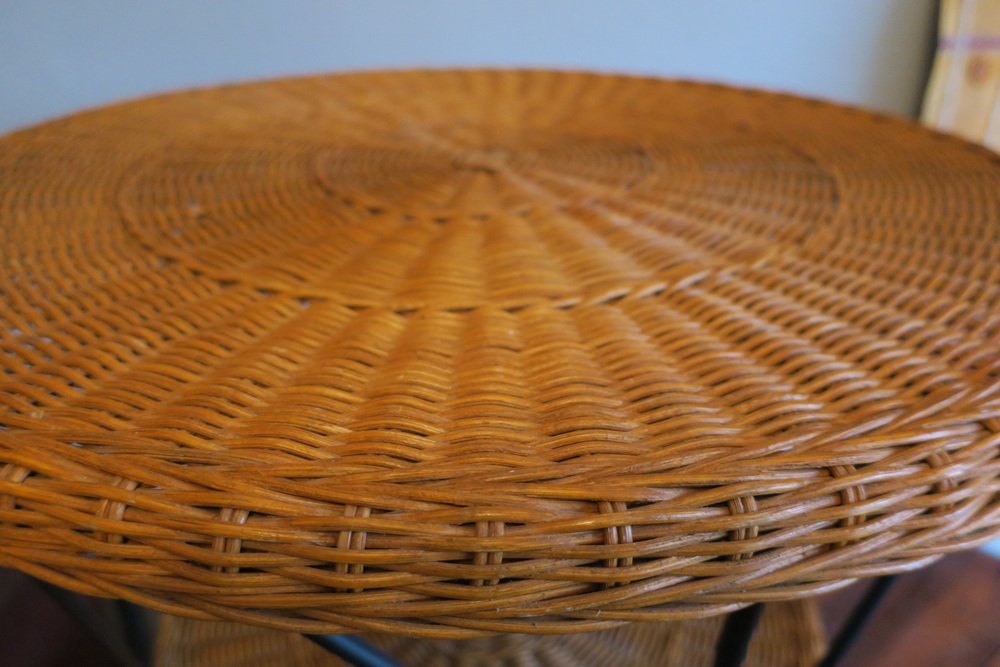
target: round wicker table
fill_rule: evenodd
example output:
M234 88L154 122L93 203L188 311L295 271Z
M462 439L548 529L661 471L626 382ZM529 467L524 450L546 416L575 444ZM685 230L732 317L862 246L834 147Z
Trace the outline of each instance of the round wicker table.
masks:
M123 598L171 614L307 632L375 632L452 639L503 633L551 634L608 630L629 621L690 619L730 612L749 604L809 597L866 577L917 568L946 553L982 543L1000 529L1000 157L902 120L790 96L658 79L534 71L411 71L278 80L159 96L85 112L0 138L0 563L82 593Z

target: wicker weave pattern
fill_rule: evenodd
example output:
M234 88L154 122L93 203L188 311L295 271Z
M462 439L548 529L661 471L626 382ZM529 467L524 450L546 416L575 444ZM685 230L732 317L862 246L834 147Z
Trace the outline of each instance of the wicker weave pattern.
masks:
M862 576L913 568L997 534L1000 521L1000 167L996 155L905 122L790 97L687 83L571 73L470 71L383 73L275 81L157 97L69 117L0 139L0 562L87 593L122 596L171 613L311 631L360 630L452 638L499 632L555 633L607 629L628 620L669 620L717 614L751 602L809 596Z
M723 618L717 617L672 623L632 624L603 632L558 636L502 635L476 639L454 640L419 639L385 634L370 635L366 639L408 667L710 667L714 664ZM156 647L155 667L345 667L346 663L299 635L231 623L212 623L164 615ZM824 652L823 630L816 607L809 600L767 604L746 656L745 667L813 667Z

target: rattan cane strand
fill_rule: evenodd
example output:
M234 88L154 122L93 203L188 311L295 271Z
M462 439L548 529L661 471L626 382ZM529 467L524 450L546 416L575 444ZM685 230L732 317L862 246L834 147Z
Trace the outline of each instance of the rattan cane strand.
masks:
M499 632L563 633L608 629L630 620L673 620L725 613L748 603L809 596L867 576L913 568L996 535L1000 524L1000 164L996 155L902 120L787 96L692 83L577 73L505 71L412 71L292 79L184 92L97 109L0 138L0 563L87 593L127 598L170 613L305 631L378 631L455 638Z
M382 634L367 635L366 639L407 667L712 667L723 622L722 616L671 623L634 624L596 633L556 636L506 635L460 640L421 639ZM206 622L165 615L157 640L155 667L343 667L348 664L299 635L239 624ZM824 648L823 628L815 605L810 600L768 604L746 655L745 667L814 667Z

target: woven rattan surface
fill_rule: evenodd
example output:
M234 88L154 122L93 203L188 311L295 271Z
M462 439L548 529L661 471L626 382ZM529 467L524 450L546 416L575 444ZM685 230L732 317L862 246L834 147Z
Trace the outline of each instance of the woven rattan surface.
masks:
M797 98L700 84L575 73L452 71L362 74L274 81L155 97L73 116L0 138L0 562L86 593L121 596L170 613L310 631L384 631L446 638L497 632L563 633L606 629L630 620L668 620L714 615L753 602L805 597L865 576L912 568L989 538L1000 526L1000 163L995 155L904 121Z
M610 630L586 634L543 636L509 634L476 639L454 640L410 638L397 635L373 634L365 638L407 667L711 667L714 663L723 617L716 617L668 623L631 624ZM345 667L346 663L299 635L233 623L214 623L164 615L156 643L155 667ZM813 667L821 655L825 645L819 613L811 600L767 604L748 651L744 667Z

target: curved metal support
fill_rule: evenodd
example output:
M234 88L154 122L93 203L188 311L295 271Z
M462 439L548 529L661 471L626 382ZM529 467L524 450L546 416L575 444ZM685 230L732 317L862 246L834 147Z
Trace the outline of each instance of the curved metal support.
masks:
M403 667L395 659L376 648L363 639L348 635L328 635L306 634L304 636L325 649L343 659L356 667Z
M739 610L727 616L718 641L716 651L715 667L739 667L743 664L752 637L764 608L763 604L757 603Z

